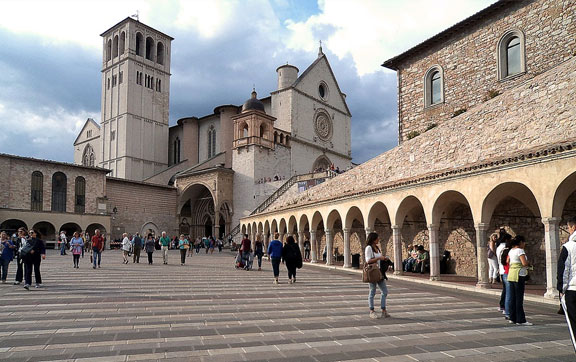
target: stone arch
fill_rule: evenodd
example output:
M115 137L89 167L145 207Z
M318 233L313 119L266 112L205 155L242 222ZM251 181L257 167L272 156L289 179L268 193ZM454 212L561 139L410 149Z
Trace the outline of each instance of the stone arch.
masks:
M381 250L386 253L386 255L393 259L394 251L390 216L389 211L385 204L380 201L376 201L369 209L366 219L366 229L373 230L379 234Z
M296 218L293 214L289 218L288 225L288 229L287 229L289 234L293 234L297 235L298 233L298 226Z
M299 232L303 232L307 230L305 229L310 229L308 217L306 214L302 214L299 219L298 224L298 230Z
M120 35L119 42L119 53L120 55L124 54L125 50L125 45L126 35L124 31L122 31Z
M158 64L163 65L164 63L164 45L162 42L158 42L157 47L157 54L156 59Z
M19 228L24 227L27 231L28 227L27 224L23 221L19 219L8 219L3 221L0 225L0 231L4 231L8 233L9 237L10 236L16 232Z
M82 230L81 226L77 224L72 222L67 222L69 223L65 223L58 228L58 234L59 234L63 231L65 231L67 237L69 240L72 236L74 232L82 232Z
M281 218L279 224L279 232L282 239L283 239L288 235L286 235L288 231L287 228L287 224L285 219L283 218ZM283 240L279 240L283 242L285 241Z
M343 219L339 211L333 208L326 217L325 231L331 231L332 244L327 236L329 236L327 232L323 241L326 246L326 261L327 265L331 265L333 263L334 255L338 257L343 254L344 249L343 240Z
M160 231L157 225L153 222L149 221L142 225L140 229L140 236L145 236L149 234L147 233L151 233L154 235L159 235ZM101 231L103 234L102 230Z
M241 235L243 239L243 236L247 234L247 228L246 224L242 224L241 231Z
M544 238L544 226L542 223L540 209L536 198L533 192L525 185L519 182L505 182L492 189L485 198L482 205L482 222L488 225L488 235L502 228L506 229L512 236L519 235L523 235L527 241L525 250L528 258L534 266L534 271L530 283L535 284L541 284L545 282L546 278L546 256Z
M259 240L263 240L264 233L264 229L262 221L257 224L257 232L258 238Z
M45 221L41 221L33 225L33 229L39 231L42 236L42 240L47 241L55 241L57 237L56 236L56 230L52 223Z
M118 35L115 35L113 39L112 51L113 51L112 57L114 58L118 56L119 54L119 39Z
M95 155L94 150L90 143L88 143L85 147L83 153L82 160L82 164L85 166L95 166Z
M269 220L266 220L264 223L264 235L268 235L270 232L270 224Z
M155 48L154 39L153 41L152 37L147 37L146 40L145 58L149 60L154 61L155 55Z
M93 236L95 234L95 230L98 229L101 233L102 234L106 234L107 231L105 227L102 225L98 223L92 223L87 226L85 230L91 236Z
M560 221L559 236L560 243L565 243L570 236L567 227L567 218L576 216L576 171L562 181L555 191L552 206L552 216Z
M431 227L437 230L437 244L438 254L440 258L445 251L450 251L451 259L446 265L445 273L477 278L478 264L477 246L475 224L469 201L462 193L452 190L448 190L439 195L432 208Z
M323 171L330 169L330 167L332 163L329 158L325 155L320 155L314 162L312 168L312 172L320 171L320 169Z
M347 246L346 239L346 235L344 234L344 266L349 268L351 261L351 255L356 254L360 254L360 263L362 263L364 259L364 252L366 237L366 229L365 218L361 210L355 206L351 206L346 213L344 224L344 233L349 233L348 234L349 241Z
M400 247L401 259L407 256L409 246L414 244L423 245L425 250L429 250L429 234L423 204L417 197L410 195L403 199L399 206L394 219L396 227L399 227L400 235ZM394 262L398 262L397 257Z
M252 233L253 227L252 229L252 224L249 223L247 226L246 233L248 236L248 238L252 238Z
M277 220L273 219L270 226L270 231L272 235L279 230L278 228L278 224Z
M194 238L201 236L206 236L207 216L210 220L210 227L214 228L214 223L216 219L216 211L221 212L215 209L216 201L214 194L209 186L202 182L196 182L187 186L181 194L179 198L178 212L180 216L180 223L182 218L186 218L190 220L190 236ZM214 235L214 230L210 230L209 235Z
M141 56L143 55L144 46L143 41L144 43L144 39L142 33L138 32L136 34L136 40L135 49L136 55Z

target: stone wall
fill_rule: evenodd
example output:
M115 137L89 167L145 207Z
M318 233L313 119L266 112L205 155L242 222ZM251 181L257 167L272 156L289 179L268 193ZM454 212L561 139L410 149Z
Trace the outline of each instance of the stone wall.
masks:
M114 239L120 238L123 232L133 234L137 232L143 233L143 228L146 229L155 227L158 232L165 231L172 237L178 232L177 207L177 191L175 187L162 186L112 178L108 178L107 187L107 194L109 201L110 208L117 208L117 213L113 217L111 224L112 230L111 238Z
M513 89L508 90L499 96L484 103L479 104L465 113L417 137L314 188L295 197L281 197L269 207L268 211L283 209L290 206L301 206L321 201L370 191L423 175L516 155L527 151L573 139L573 106L576 101L576 59L573 58Z
M510 6L454 35L445 38L432 48L409 57L400 64L398 73L399 85L399 130L401 142L407 140L408 133L415 131L423 132L431 124L439 124L450 121L455 111L462 109L469 109L485 101L490 90L501 92L514 87L553 67L571 57L576 50L576 3L572 0L517 1L515 6ZM498 80L497 46L501 37L512 28L522 31L525 37L525 52L526 72L505 80ZM434 65L438 65L443 69L444 89L444 103L424 108L424 75Z
M451 251L451 260L448 265L448 274L456 274L462 276L477 277L477 262L475 229L470 208L466 205L459 204L448 215L448 217L441 220L439 232L439 247L440 259L445 250Z
M75 181L77 177L85 177L85 213L91 213L106 212L106 208L98 209L99 200L105 196L106 170L63 163L8 155L0 155L0 168L5 176L0 179L0 206L6 208L31 210L31 179L33 171L40 171L43 175L43 211L50 211L52 202L52 178L55 172L61 172L65 174L67 179L66 198L66 212L75 213Z

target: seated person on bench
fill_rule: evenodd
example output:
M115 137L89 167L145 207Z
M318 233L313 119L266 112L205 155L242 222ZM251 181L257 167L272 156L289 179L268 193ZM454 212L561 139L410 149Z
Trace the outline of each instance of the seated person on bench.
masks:
M430 259L428 251L424 250L424 249L423 245L419 245L421 246L418 246L418 258L417 263L416 263L414 268L414 272L424 274L429 268Z

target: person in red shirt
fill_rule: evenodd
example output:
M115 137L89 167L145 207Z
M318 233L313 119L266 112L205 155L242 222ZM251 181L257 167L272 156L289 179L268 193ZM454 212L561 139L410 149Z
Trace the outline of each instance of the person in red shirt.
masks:
M92 243L93 257L93 268L96 269L96 267L100 268L101 256L101 254L104 248L104 239L100 233L100 230L96 229L95 231L95 235L91 238Z
M244 238L241 242L241 246L240 250L242 253L242 258L244 261L246 271L247 270L249 270L248 264L249 262L251 250L251 240L249 239L247 234L244 234Z

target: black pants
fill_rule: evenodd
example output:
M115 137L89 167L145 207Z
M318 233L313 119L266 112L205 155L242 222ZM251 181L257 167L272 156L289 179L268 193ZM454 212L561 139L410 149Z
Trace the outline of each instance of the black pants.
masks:
M571 339L576 352L576 335L575 337L576 329L576 291L567 290L565 293L562 304L564 309L567 322L570 334Z
M297 271L296 263L290 262L286 262L286 267L288 271L288 278L291 279L296 277L296 269Z
M73 254L73 258L74 266L78 266L79 264L80 254Z
M511 291L510 300L510 320L515 323L526 323L525 313L523 308L523 304L525 287L525 277L519 276L518 282L510 282L510 293Z
M141 248L139 248L135 247L133 251L133 262L135 263L139 263L140 254L141 250Z
M153 252L147 252L148 258L148 263L151 264L153 263Z
M29 255L24 258L24 266L25 284L30 285L32 284L32 269L34 269L35 278L36 284L42 284L42 280L40 271L41 257L38 253L37 255Z
M304 257L304 259L310 259L310 250L305 250Z
M181 263L181 264L185 264L187 250L185 249L180 249Z
M275 278L278 278L279 274L279 268L281 260L281 258L271 258L271 261L273 269L273 273Z
M20 284L23 280L24 272L23 270L24 266L23 260L18 256L17 255L16 261L17 269L15 278L15 282L20 282Z

